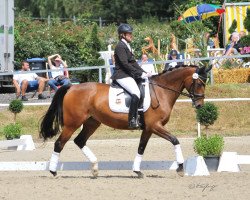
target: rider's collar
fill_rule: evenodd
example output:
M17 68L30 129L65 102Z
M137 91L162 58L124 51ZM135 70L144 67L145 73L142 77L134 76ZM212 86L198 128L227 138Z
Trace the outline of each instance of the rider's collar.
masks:
M123 38L120 40L125 43L129 50L132 52L132 49L129 43Z

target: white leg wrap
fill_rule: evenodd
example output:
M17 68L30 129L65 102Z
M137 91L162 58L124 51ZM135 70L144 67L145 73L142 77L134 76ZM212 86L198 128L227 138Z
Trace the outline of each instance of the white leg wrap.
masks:
M57 167L59 159L59 153L55 152L53 152L50 160L49 166L49 170L55 172L57 171Z
M134 160L133 169L133 171L140 171L140 167L143 155L137 154Z
M180 144L174 146L175 150L176 158L177 163L180 164L184 163L184 160L181 148Z
M85 145L82 149L82 151L87 158L91 163L96 163L97 162L97 158L96 157L90 149L86 146Z

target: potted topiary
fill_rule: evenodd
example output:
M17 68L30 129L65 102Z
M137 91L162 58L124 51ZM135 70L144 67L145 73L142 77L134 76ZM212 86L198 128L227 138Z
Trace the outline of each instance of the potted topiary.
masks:
M217 171L221 154L223 150L224 146L224 141L222 136L216 134L208 137L204 136L195 139L194 144L194 151L204 158L204 160L207 166L209 171Z
M205 126L206 132L206 134L204 134L196 139L195 138L194 145L194 151L204 158L204 159L209 171L217 171L218 166L220 157L223 150L224 145L224 141L222 136L216 134L214 135L208 136L207 132L208 128L208 126L214 124L214 123L218 117L218 108L212 103L209 102L205 103L203 107L197 110L196 109L197 116L196 114L197 120L200 124Z
M4 127L3 131L5 138L9 140L11 139L20 138L21 134L21 130L22 126L20 124L16 123L16 117L17 113L20 113L23 109L23 104L21 100L12 100L9 105L9 109L14 115L14 123L11 123Z
M8 107L10 111L14 114L14 121L16 124L16 115L22 111L23 109L23 104L21 100L15 99L17 100L12 100L9 105L9 107Z

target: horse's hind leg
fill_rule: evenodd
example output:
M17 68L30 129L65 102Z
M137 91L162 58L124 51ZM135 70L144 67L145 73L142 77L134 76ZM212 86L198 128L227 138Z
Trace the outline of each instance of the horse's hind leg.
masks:
M51 173L55 176L57 175L57 173L56 171L59 159L60 152L61 152L64 147L64 146L68 140L69 140L76 128L74 129L70 128L66 126L64 126L61 134L57 140L56 141L54 145L54 152L53 152L50 160L49 169Z
M143 131L141 135L140 141L138 149L138 152L134 160L133 169L133 170L138 176L138 178L143 178L143 173L141 173L140 168L140 166L144 152L149 139L150 138L152 134L151 132L148 132L144 130Z
M92 164L92 173L94 177L97 177L98 173L98 164L97 159L93 152L86 146L86 143L88 139L95 131L100 125L101 123L93 118L91 116L83 125L83 127L81 131L78 135L74 140L75 144L81 149L83 153Z

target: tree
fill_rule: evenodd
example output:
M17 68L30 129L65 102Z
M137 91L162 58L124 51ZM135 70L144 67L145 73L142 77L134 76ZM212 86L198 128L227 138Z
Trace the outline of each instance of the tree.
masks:
M106 20L110 20L114 22L124 22L131 18L137 19L141 19L145 16L156 16L159 18L173 16L173 9L171 9L172 0L158 0L160 1L148 0L143 1L141 0L133 0L128 3L124 3L124 1L120 0L61 0L16 0L15 5L17 8L17 13L20 11L26 11L33 17L48 17L48 15L55 18L71 18L74 16L93 19L93 18L98 19L97 18L101 17Z
M228 31L229 31L229 32L231 35L234 31L235 33L235 29L237 28L237 23L236 19L234 19L231 26Z
M247 15L245 19L244 20L244 26L248 31L249 33L250 31L250 10L248 7L247 11Z

